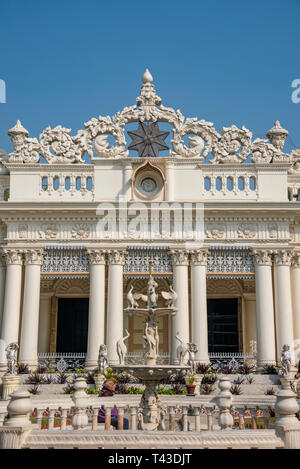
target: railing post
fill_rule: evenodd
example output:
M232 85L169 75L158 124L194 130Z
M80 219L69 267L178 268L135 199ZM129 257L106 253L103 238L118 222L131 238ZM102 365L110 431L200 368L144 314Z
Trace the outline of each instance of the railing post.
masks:
M244 411L244 410L245 409L242 409L238 411L239 413L239 428L241 429L245 429Z
M196 432L200 432L201 431L200 418L200 411L199 407L195 407L197 408L194 408L195 421L195 430Z
M269 425L269 413L268 409L263 409L263 415L264 429L268 429Z
M188 408L187 406L183 406L182 409L182 419L183 431L186 432L188 431L188 418L187 414L188 412Z
M99 408L95 408L94 406L93 411L92 426L92 430L96 430L98 426L98 420Z
M82 429L87 427L88 423L88 416L86 410L88 406L88 397L85 391L87 385L85 380L82 376L75 379L75 392L72 398L74 405L74 413L72 419L72 425L74 429Z
M48 420L48 430L52 430L54 427L54 419L55 409L49 409Z
M255 410L251 409L250 408L251 420L251 428L253 429L257 429L257 412L255 408Z
M130 428L132 430L136 430L137 428L137 411L136 407L131 407L130 410L131 419Z
M170 406L172 407L169 407L169 430L171 431L175 431L175 410L174 406Z
M5 411L4 413L0 413L0 427L2 427L4 422L5 417L7 414Z
M61 408L61 430L65 430L66 428L67 421L67 417L68 409L63 408L62 410Z
M275 406L276 418L276 430L279 435L284 441L285 448L290 449L300 449L300 421L297 419L296 414L299 410L299 406L296 399L296 394L291 391L293 390L283 389L277 393L276 397L277 397Z
M110 430L111 424L111 412L112 408L110 407L105 407L105 430Z
M123 430L124 428L124 408L122 407L118 407L118 430Z

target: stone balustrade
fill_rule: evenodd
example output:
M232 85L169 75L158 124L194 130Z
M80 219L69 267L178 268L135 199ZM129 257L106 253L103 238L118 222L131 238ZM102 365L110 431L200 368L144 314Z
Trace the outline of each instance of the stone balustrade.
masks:
M93 200L94 192L94 181L92 169L86 169L82 172L66 170L56 170L51 168L46 172L41 172L40 177L40 190L39 194L40 198L48 200L50 196L51 199L56 198L63 200L85 200L89 201Z
M206 199L214 199L222 198L250 200L255 200L258 198L257 173L254 168L250 168L246 171L243 169L236 169L216 170L216 168L213 170L208 166L203 169L202 196Z

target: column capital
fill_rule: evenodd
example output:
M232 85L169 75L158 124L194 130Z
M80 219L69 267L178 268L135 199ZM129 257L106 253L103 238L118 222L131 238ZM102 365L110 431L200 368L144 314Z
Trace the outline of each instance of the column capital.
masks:
M3 253L5 257L6 265L22 265L23 250L15 249L11 249L7 248L3 250Z
M292 266L295 267L300 267L300 251L295 251L293 254L292 262Z
M102 249L88 249L87 252L89 260L89 263L92 265L105 265L106 259L106 251Z
M25 257L25 265L39 265L41 266L43 262L43 249L41 248L39 249L29 249L24 251Z
M119 265L124 265L125 261L125 258L127 253L126 249L114 249L108 251L108 261L110 265L114 265L112 264Z
M171 261L173 265L178 266L182 265L183 266L188 266L189 262L189 251L185 249L175 249L170 251L171 257Z
M209 250L208 248L199 248L201 249L193 250L190 254L191 266L195 266L199 265L202 266L206 266L207 264L207 258Z
M252 252L254 260L254 264L257 266L272 266L272 250L266 249L254 249Z
M291 250L287 249L277 249L279 250L274 250L274 265L277 266L290 266L292 262L293 253Z

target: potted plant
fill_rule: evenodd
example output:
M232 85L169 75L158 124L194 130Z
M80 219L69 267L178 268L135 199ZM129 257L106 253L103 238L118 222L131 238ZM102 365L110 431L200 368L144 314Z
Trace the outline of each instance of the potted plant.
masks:
M187 375L185 379L186 382L187 394L192 395L196 394L195 393L195 389L196 385L194 383L195 379L194 375Z

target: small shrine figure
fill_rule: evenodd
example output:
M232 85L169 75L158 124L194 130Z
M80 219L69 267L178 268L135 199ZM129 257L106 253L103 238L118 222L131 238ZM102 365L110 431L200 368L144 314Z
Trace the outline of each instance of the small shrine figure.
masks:
M125 363L125 359L127 352L127 348L125 344L125 340L126 340L129 338L130 334L125 328L126 336L122 338L117 341L117 351L120 365L124 365Z
M107 359L108 352L107 347L105 344L101 344L99 348L98 361L98 368L100 372L105 373L108 367L108 357Z
M195 373L196 369L196 359L195 355L198 351L196 344L192 343L187 343L189 356L188 363L191 367L193 373Z
M17 364L17 350L19 349L19 345L15 342L12 342L6 347L5 352L6 350L7 366L8 364L7 373L5 374L13 375L17 374L16 366Z

